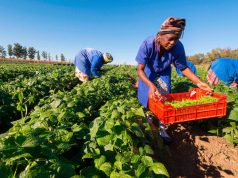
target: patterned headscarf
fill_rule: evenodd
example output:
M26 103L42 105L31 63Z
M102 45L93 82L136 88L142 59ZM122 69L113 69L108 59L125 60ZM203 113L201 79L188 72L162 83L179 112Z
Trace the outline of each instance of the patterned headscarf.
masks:
M166 19L163 23L160 29L159 33L160 35L169 34L176 34L180 36L181 36L182 33L184 29L186 24L186 20L182 18L181 18L170 17Z

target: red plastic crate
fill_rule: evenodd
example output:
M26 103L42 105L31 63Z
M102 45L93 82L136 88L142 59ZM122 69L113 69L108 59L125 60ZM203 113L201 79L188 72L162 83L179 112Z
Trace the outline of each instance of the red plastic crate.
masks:
M176 123L188 121L204 119L217 117L221 117L226 115L227 97L224 95L214 92L213 91L212 97L219 99L215 102L207 103L181 107L182 108L175 108L169 104L164 104L164 102L160 102L158 99L154 100L149 98L148 105L149 109L155 114L160 121L164 124ZM196 94L191 98L195 99L199 98L201 96L206 95L206 91L204 91L198 88L194 88L188 92L180 93L166 94L162 95L165 96L167 100L166 101L170 101L176 100L180 101L183 99L191 99L190 94L191 96L191 92L196 91Z

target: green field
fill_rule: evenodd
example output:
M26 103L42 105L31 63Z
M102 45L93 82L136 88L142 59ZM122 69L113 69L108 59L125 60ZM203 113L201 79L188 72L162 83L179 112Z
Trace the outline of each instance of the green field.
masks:
M137 92L134 86L136 76L136 68L132 66L105 66L102 71L102 77L94 79L86 83L80 83L74 76L74 66L46 64L19 64L0 64L0 92L1 96L0 105L0 177L75 177L110 177L114 178L121 177L125 178L134 177L169 177L169 173L163 163L163 159L155 159L156 155L160 155L164 146L159 137L154 137L145 115L145 111L137 99ZM224 137L234 144L238 144L238 100L237 89L230 89L222 84L213 89L228 96L227 116L218 120L208 120L197 123L197 127L205 128L208 132ZM184 92L195 86L185 78L177 77L173 70L172 87L172 92ZM199 75L204 81L206 72L199 68Z

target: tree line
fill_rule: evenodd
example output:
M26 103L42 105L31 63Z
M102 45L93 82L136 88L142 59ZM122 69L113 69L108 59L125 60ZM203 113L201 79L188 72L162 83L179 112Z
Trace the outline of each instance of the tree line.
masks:
M0 58L6 58L8 54L9 58L18 58L27 59L46 60L50 61L52 60L61 61L65 61L66 59L63 53L62 53L58 56L57 54L54 59L52 58L51 54L46 51L42 51L40 54L40 51L35 49L34 47L24 47L20 44L18 43L14 43L14 45L9 44L6 49L2 46L0 44Z
M227 48L221 49L223 48L216 48L207 53L206 54L200 53L186 57L195 64L205 64L210 63L216 59L219 58L223 57L232 58L238 58L238 49L233 49Z
M10 58L14 57L15 58L21 58L26 59L27 57L30 59L35 59L40 60L42 59L51 61L52 59L51 54L46 52L47 51L42 51L41 53L33 47L29 47L29 48L24 47L18 43L14 43L14 45L9 44L7 47L7 52L4 47L0 45L0 58L6 58L7 54ZM199 53L189 56L187 56L188 60L192 61L195 64L205 64L210 63L216 59L221 57L238 58L238 49L233 49L227 48L221 49L223 48L216 48L205 54L203 53ZM59 57L57 54L54 59L57 61L65 61L65 57L62 52Z

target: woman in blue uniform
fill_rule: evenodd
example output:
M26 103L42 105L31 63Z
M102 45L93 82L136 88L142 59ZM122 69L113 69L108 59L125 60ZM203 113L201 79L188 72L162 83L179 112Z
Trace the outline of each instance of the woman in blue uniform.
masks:
M100 77L100 75L98 72L104 64L109 63L113 61L113 58L110 53L101 53L100 51L90 48L86 48L81 50L76 54L74 61L74 65L76 66L75 76L81 81L84 82L89 80L91 76L98 77Z
M212 85L216 85L217 84L221 81L228 86L233 87L237 87L238 81L238 59L234 58L219 58L212 62L208 72L207 74L207 78L208 82Z
M171 64L174 64L175 67L182 71L183 75L187 77L195 84L200 88L209 92L213 91L209 86L209 85L200 80L188 67L186 61L186 57L183 45L179 40L180 37L185 27L185 19L170 17L162 24L160 31L154 36L149 37L145 40L143 42L140 47L136 57L137 64L137 72L139 76L138 93L138 98L141 104L145 107L147 107L148 97L153 98L157 95L157 96L161 97L161 94L170 93L171 91Z

